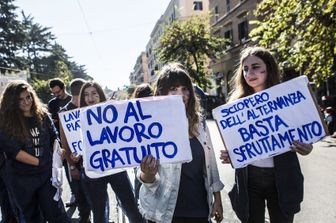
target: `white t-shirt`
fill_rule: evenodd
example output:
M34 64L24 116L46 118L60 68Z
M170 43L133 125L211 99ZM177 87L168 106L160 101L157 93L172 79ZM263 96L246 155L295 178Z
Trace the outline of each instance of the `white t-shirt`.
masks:
M263 159L252 162L251 162L250 166L251 165L264 168L273 168L274 166L274 161L273 157L271 157L269 158Z

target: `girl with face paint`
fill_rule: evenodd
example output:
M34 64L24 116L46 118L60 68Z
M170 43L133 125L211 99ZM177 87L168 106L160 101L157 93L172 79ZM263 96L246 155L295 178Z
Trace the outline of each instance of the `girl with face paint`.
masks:
M233 208L241 222L256 223L265 223L265 203L267 206L271 223L292 223L294 218L294 214L300 211L300 204L303 199L303 177L301 172L297 154L303 155L307 155L312 151L313 145L294 141L292 147L292 151L273 157L256 161L244 168L236 169L235 174L235 183L233 189L229 194ZM230 98L231 101L259 92L280 83L280 72L276 60L268 50L260 47L249 47L242 51L239 66L235 75L233 91ZM230 163L230 159L226 150L222 150L220 158L223 163Z

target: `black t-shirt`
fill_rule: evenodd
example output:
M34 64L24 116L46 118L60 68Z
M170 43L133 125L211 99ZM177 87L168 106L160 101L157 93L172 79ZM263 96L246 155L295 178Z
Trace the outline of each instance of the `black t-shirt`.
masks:
M48 104L48 109L51 114L52 118L57 129L59 132L59 122L58 113L61 109L62 108L71 100L71 96L68 95L65 99L61 99L57 98L56 97L50 100Z
M52 145L54 140L56 136L54 131L53 131L49 117L44 118L42 125L39 125L35 117L26 117L25 119L28 129L29 133L29 137L24 143L21 149L30 154L38 158L39 160L39 166L34 166L27 164L21 162L14 159L12 159L12 163L13 171L20 174L33 174L40 173L48 171L51 171L52 161L52 156L53 150Z
M181 176L179 189L176 206L175 208L174 217L186 217L203 218L207 218L209 213L209 209L207 199L207 194L203 177L204 173L204 169L205 157L203 148L201 144L195 136L190 141L191 150L193 159L191 162L182 164Z

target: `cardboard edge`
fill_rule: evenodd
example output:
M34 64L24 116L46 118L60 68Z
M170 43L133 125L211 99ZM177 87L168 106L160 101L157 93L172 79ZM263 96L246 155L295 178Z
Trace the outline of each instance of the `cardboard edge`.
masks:
M217 128L217 129L219 132L219 134L222 140L223 144L225 148L225 150L227 150L228 151L226 146L225 141L221 133L220 132L220 128L219 128L217 120L214 118ZM229 152L228 153L230 160L230 164L233 169L236 169L233 165L231 161L231 158Z

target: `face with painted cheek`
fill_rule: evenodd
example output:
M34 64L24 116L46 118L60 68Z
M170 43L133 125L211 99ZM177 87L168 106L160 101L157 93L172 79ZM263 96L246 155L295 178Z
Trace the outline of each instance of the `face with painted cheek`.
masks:
M252 55L249 55L243 62L243 72L244 78L246 82L249 86L253 88L254 92L258 92L263 90L266 88L267 70L266 64L265 64L263 60L256 56Z
M181 95L183 99L183 101L186 107L187 107L188 102L190 97L190 92L186 86L180 86L174 87L176 86L172 87L171 87L168 92L168 95Z
M100 102L100 97L98 92L95 87L89 86L91 87L86 88L84 91L84 100L87 105L92 105L96 104Z
M21 92L18 99L19 108L23 113L24 116L27 117L31 116L31 110L33 103L33 99L29 91L25 90L26 91Z

